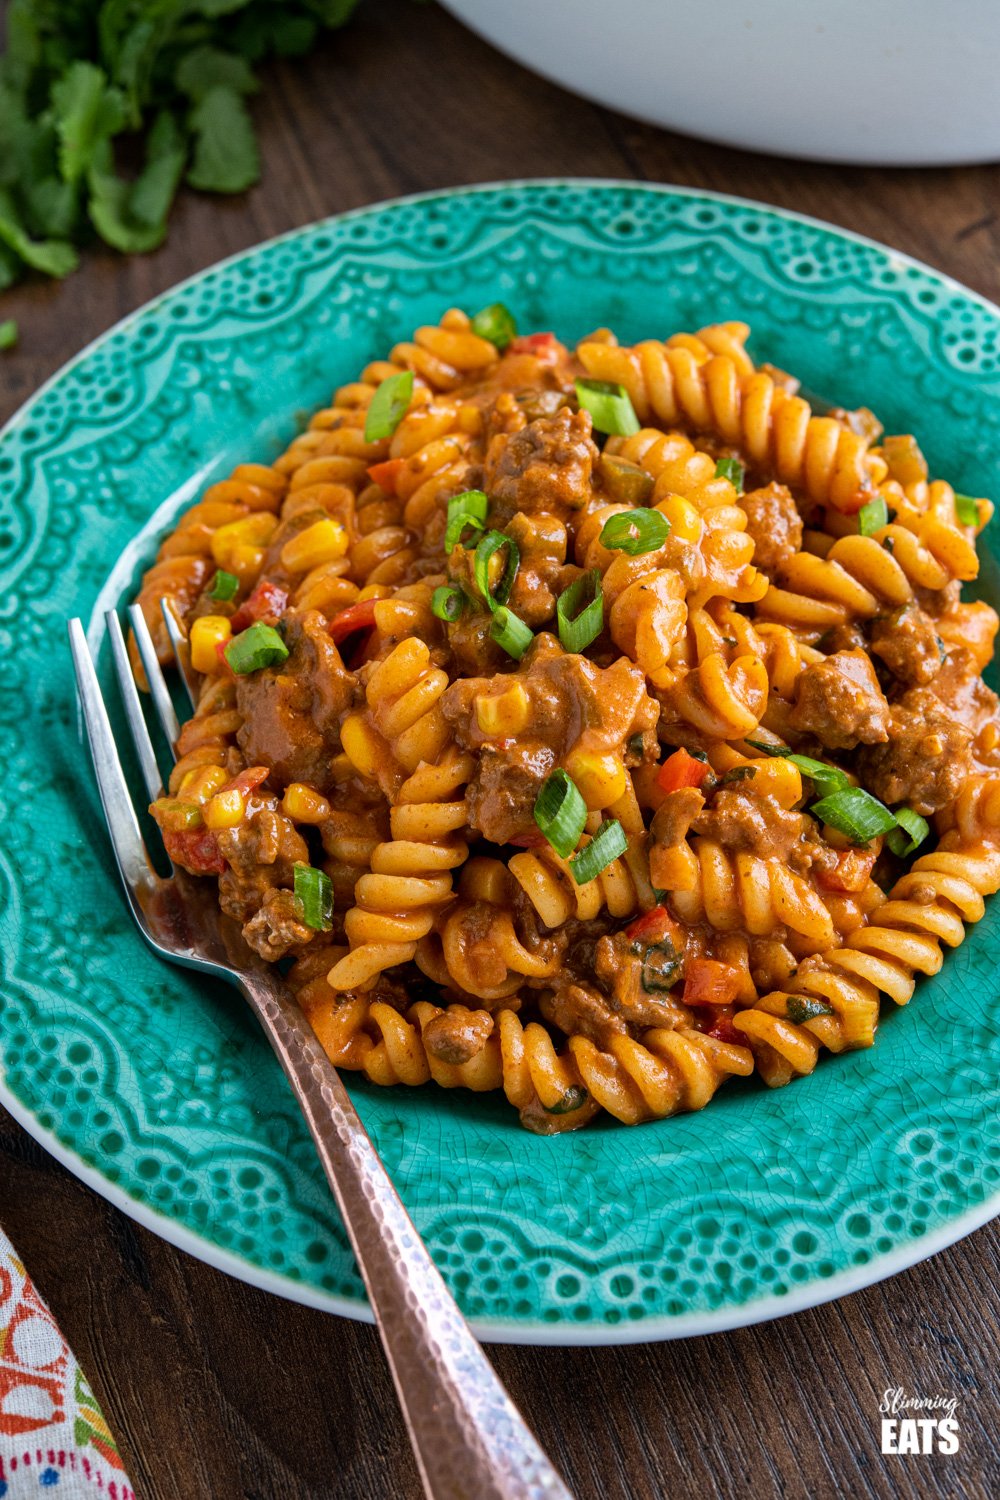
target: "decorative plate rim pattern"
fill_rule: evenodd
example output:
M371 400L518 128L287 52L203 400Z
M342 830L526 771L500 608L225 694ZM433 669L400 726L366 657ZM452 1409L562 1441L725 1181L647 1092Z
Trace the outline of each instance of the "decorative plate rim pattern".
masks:
M241 252L194 275L127 316L77 354L52 376L0 431L0 459L9 443L26 429L47 398L103 354L112 340L127 341L141 327L208 281L234 274L250 262L262 263L285 246L302 251L321 234L334 235L358 221L376 223L402 211L465 208L473 219L477 205L485 210L491 196L502 195L525 203L524 218L530 220L530 203L548 193L568 198L575 194L593 201L633 205L639 200L714 205L723 217L743 214L771 221L793 237L796 229L871 253L871 259L918 277L922 293L936 287L964 307L978 308L988 323L1000 325L1000 309L948 277L875 242L815 219L720 193L634 182L593 179L535 179L521 182L502 182L446 191L416 194L342 214L282 235ZM689 1335L745 1325L800 1310L857 1290L922 1260L979 1227L1000 1212L1000 1189L949 1214L939 1223L888 1249L875 1250L865 1264L810 1275L801 1285L789 1285L782 1296L763 1291L695 1311L629 1314L635 1320L612 1322L607 1316L574 1322L568 1317L550 1322L524 1316L479 1315L467 1306L474 1327L483 1338L527 1343L576 1344L622 1343ZM188 1252L263 1289L355 1318L371 1319L370 1310L362 1300L289 1278L224 1245L134 1195L109 1177L49 1127L4 1078L0 1079L0 1099L25 1128L73 1172L137 1220ZM137 371L133 383L142 399L138 407L105 421L111 427L137 422L152 398ZM106 584L98 593L93 619L106 593L114 598L126 584L121 560L114 571L115 585ZM463 1112L459 1128L471 1138L482 1131L468 1109ZM950 379L957 388L973 373L951 359ZM623 258L643 247L634 241L618 248ZM475 253L466 249L455 255L453 270ZM629 1269L636 1256L622 1250L621 1266ZM998 385L986 378L987 366L976 370L977 382ZM706 225L701 238L711 243L714 227ZM892 303L892 295L883 289L875 300ZM675 1121L641 1129L670 1130ZM294 390L286 393L286 412L295 401ZM448 1111L443 1093L437 1093L443 1115ZM366 1101L377 1116L378 1104L368 1094ZM987 918L980 931L980 948L986 939ZM434 1211L418 1201L417 1215ZM591 1258L595 1264L602 1259L597 1245ZM154 523L147 520L143 532L148 538ZM181 328L174 342L180 345L185 333ZM968 346L958 341L959 356ZM349 378L349 372L340 371L337 378ZM607 247L610 260L614 260L613 247ZM740 1098L740 1105L749 1105L749 1098ZM878 1066L873 1083L879 1086ZM405 1101L398 1111L406 1116ZM402 337L410 330L399 327ZM808 1087L804 1080L795 1089ZM722 1129L725 1116L716 1122Z

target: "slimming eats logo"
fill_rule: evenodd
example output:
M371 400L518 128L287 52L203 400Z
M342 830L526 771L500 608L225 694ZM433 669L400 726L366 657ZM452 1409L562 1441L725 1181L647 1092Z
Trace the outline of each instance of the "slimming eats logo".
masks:
M959 1398L942 1394L923 1396L908 1392L901 1388L889 1388L884 1393L879 1409L881 1415L881 1452L890 1455L929 1454L953 1455L959 1451L959 1425L956 1415Z

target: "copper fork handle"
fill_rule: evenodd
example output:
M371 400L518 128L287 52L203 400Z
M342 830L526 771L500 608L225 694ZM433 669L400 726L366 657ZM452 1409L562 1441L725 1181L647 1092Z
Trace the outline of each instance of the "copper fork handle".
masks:
M275 976L257 974L241 975L239 981L265 1030L302 1109L348 1233L373 1308L426 1493L435 1500L571 1500L570 1494L513 1404L463 1318L406 1211L359 1118L338 1073L327 1058L293 998Z

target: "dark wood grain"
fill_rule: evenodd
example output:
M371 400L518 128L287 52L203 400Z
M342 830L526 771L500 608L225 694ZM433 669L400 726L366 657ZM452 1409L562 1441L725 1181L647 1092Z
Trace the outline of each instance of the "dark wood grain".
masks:
M367 0L351 28L305 64L274 69L257 107L265 164L262 185L237 203L185 196L163 251L127 261L95 250L66 285L27 285L3 297L3 314L21 322L21 348L0 361L0 420L81 345L147 298L224 255L317 217L397 194L479 180L564 174L642 178L732 191L833 220L924 258L991 297L1000 297L1000 168L908 172L800 164L723 149L654 130L575 99L499 57L437 9L407 0ZM756 1328L658 1346L595 1350L493 1349L496 1367L582 1500L664 1496L984 1496L1000 1492L996 1454L1000 1236L995 1224L920 1267L836 1304ZM374 1331L266 1296L209 1269L138 1228L53 1162L7 1116L0 1116L0 1215L94 1382L142 1500L361 1500L418 1495L416 1476ZM956 1458L888 1458L879 1454L877 1402L888 1385L959 1395L962 1449Z

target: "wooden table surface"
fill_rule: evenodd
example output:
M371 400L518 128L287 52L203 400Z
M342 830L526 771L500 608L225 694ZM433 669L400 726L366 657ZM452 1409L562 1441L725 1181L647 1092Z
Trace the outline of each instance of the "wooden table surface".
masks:
M276 67L256 108L262 137L263 181L236 202L184 195L164 249L129 261L95 250L65 285L27 285L3 296L2 312L21 322L21 348L0 360L0 422L75 350L154 294L227 254L314 219L402 193L501 178L564 175L633 178L729 191L819 216L888 242L1000 300L1000 168L910 171L817 166L746 154L660 132L570 96L500 57L437 8L407 0L365 0L352 25L307 63ZM995 1222L929 1262L835 1304L742 1331L641 1348L549 1350L494 1346L490 1352L503 1379L581 1500L658 1496L976 1496L1000 1493L996 1453L1000 1235ZM228 1278L153 1237L70 1176L8 1118L0 1114L0 1216L80 1358L108 1417L141 1500L353 1500L418 1496L418 1482L374 1330L276 1299ZM878 1400L890 1386L960 1397L961 1449L955 1458L880 1455Z

